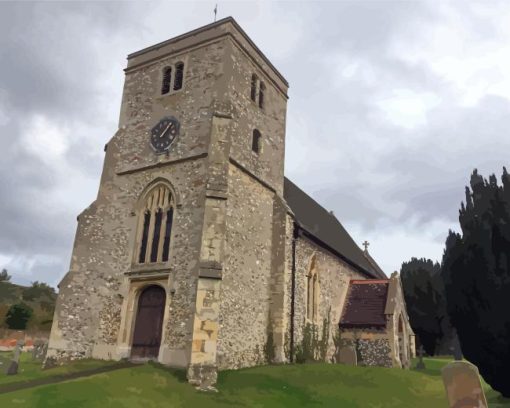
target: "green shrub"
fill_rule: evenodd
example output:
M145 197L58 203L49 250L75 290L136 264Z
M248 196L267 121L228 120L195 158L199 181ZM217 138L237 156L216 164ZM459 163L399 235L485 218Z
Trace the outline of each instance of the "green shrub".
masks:
M6 316L5 321L9 329L20 330L26 329L27 323L32 315L33 313L32 308L24 303L18 303L11 306L7 312Z

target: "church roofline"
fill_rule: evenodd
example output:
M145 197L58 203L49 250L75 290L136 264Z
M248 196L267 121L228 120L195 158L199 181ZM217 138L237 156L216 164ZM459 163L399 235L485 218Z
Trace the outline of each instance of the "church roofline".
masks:
M339 251L329 245L322 240L315 234L306 229L293 215L294 221L299 230L303 232L300 235L305 237L311 240L316 244L328 251L336 257L370 278L369 281L377 280L375 273L364 268L359 265L344 255Z
M328 250L339 258L365 275L373 279L380 279L383 277L378 275L355 242L336 217L325 209L311 197L302 190L291 181L285 177L284 182L284 198L288 206L294 214L293 217L300 230L304 231L304 235L324 248Z
M287 88L289 86L288 82L259 48L255 44L247 34L236 21L233 17L230 16L190 31L181 35L169 39L132 53L128 54L128 67L126 70L133 68L129 66L129 60L152 51L156 51L164 47L188 38L216 28L227 23L231 23L232 25L241 35L253 49L272 70ZM222 34L227 35L232 34L227 31Z
M365 279L363 280L352 280L351 279L350 284L388 284L390 280L388 279Z

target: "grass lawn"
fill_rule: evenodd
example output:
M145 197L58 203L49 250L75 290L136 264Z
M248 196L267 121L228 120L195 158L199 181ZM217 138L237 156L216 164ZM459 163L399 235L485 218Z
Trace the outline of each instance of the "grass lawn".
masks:
M324 364L266 366L220 373L218 384L219 393L205 393L197 391L186 382L184 371L171 369L155 364L146 364L56 384L41 386L0 395L0 407L142 407L146 408L159 407L320 407L352 407L375 408L379 407L432 408L448 407L440 374L441 367L448 363L448 359L424 359L428 368L424 371L358 367ZM510 400L502 401L496 393L487 386L487 395L491 408L510 407Z
M76 361L69 365L56 367L46 370L42 370L42 362L32 360L31 353L21 353L18 374L9 376L5 375L5 372L10 362L13 352L0 352L0 380L0 386L7 384L30 381L35 379L55 376L68 374L85 370L88 370L100 367L112 365L116 363L111 361L91 360L91 359Z

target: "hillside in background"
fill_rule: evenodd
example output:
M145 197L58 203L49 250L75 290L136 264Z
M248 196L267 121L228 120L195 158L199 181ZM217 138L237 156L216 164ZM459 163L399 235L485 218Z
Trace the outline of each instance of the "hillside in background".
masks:
M33 282L31 286L24 286L12 283L8 281L0 281L0 328L8 328L5 319L7 312L12 305L23 303L27 305L34 311L28 323L27 328L28 331L50 331L57 295L53 288L44 283L37 282Z

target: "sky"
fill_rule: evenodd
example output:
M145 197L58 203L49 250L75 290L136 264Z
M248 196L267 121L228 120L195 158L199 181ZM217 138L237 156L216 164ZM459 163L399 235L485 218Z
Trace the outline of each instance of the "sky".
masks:
M370 252L387 274L400 269L401 263L413 257L426 257L440 262L448 229L458 230L458 211L474 167L484 176L501 175L503 166L509 166L510 80L510 2L428 1L228 2L218 1L218 19L232 15L289 82L285 174L339 219L359 245L368 239ZM0 268L6 268L16 283L26 284L38 280L55 286L68 270L76 226L76 216L96 198L104 155L103 147L117 128L127 54L212 22L215 2L60 2L0 2Z

